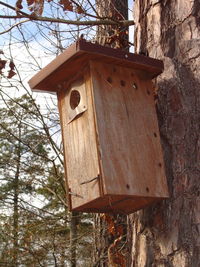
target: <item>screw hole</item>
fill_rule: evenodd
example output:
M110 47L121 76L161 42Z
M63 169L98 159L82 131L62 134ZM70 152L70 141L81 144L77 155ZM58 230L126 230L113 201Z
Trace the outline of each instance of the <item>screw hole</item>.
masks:
M157 164L159 165L157 166L162 167L162 164L160 163Z
M135 83L133 83L132 86L136 91L138 88L137 84Z
M147 186L146 188L146 192L149 192L149 188Z
M150 95L150 91L148 90L147 89L147 94Z
M126 184L126 188L129 189L130 189L130 185L128 184Z
M109 83L112 83L112 78L110 77L108 77L107 80Z
M157 137L157 135L154 131L154 137Z
M72 110L73 108L73 110L79 105L81 98L79 91L75 90L73 90L71 91L70 100L70 106Z
M123 80L120 81L121 86L125 86L126 84L127 83Z

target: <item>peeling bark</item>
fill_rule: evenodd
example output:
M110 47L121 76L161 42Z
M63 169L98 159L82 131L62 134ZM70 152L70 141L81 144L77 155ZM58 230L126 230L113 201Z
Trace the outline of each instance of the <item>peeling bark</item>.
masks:
M149 0L136 0L134 9L136 26L135 33L136 52L143 51L148 51L149 56L164 60L165 72L157 78L156 84L158 91L156 106L158 115L168 182L170 193L170 199L159 203L134 214L129 217L130 225L132 225L129 237L132 236L132 267L154 266L159 267L196 267L200 266L200 144L200 48L200 2L196 0L191 1L185 0L170 1L166 0L161 1Z

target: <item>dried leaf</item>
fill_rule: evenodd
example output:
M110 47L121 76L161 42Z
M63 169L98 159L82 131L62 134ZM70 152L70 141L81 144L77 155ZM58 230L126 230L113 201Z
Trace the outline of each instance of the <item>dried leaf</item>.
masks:
M12 70L15 68L15 65L13 61L11 59L9 66L11 71Z
M113 235L115 235L115 228L114 223L112 224L110 224L108 228L108 232L112 234Z
M30 6L34 4L34 3L38 1L32 0L27 0L27 5Z
M123 226L122 225L118 225L117 228L117 234L121 236L122 234L123 236Z
M7 62L6 60L0 60L0 71L5 68L5 66Z
M44 0L26 0L27 2L27 6L28 4L29 9L32 13L32 15L34 15L38 16L42 15L44 7Z
M12 70L10 70L7 77L8 78L10 79L11 78L15 75L17 74Z
M72 1L66 0L60 0L59 3L60 4L63 6L63 10L66 11L73 11L73 6L71 2Z
M79 14L84 14L85 12L81 6L79 4L76 8L76 12Z
M22 2L22 0L17 0L16 4L16 8L19 9L23 9Z
M119 252L118 252L114 254L114 260L113 258L114 264L115 262L118 266L122 267L125 267L125 259L123 255Z

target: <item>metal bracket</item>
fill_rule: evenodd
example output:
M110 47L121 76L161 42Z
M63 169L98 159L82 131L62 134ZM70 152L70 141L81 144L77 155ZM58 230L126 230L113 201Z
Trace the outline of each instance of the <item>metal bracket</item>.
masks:
M90 179L80 183L80 185L87 184L92 182L98 179L99 179L99 174L97 177Z
M76 193L70 191L69 194L70 195L81 198L82 198L84 197Z

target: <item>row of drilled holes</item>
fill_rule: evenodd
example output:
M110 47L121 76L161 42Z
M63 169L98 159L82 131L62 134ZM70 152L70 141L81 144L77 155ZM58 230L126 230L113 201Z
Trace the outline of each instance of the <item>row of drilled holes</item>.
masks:
M73 90L71 93L70 98L70 105L72 109L74 109L79 105L80 101L80 94L77 90ZM124 87L126 86L126 82L123 80L121 80L120 83L120 85ZM138 90L138 87L136 83L133 83L132 86L135 90ZM111 85L112 82L112 78L110 77L108 77L107 80ZM150 91L148 90L147 89L147 94L150 95Z
M121 86L124 87L126 86L126 82L123 80L121 80L120 83ZM135 90L138 90L138 87L136 83L133 83L132 86ZM111 77L108 77L107 80L111 85L112 83L113 82ZM130 185L128 183L126 186L127 189L130 189ZM151 94L149 90L146 91L149 96ZM156 139L157 135L154 131L154 136ZM157 166L162 167L162 164L160 163L157 164L159 165ZM146 191L149 192L149 188L147 187L146 186Z
M80 101L80 95L78 91L74 90L71 92L70 101L70 105L72 109L74 109L79 105ZM126 86L126 82L123 80L121 80L120 83L120 85L124 87ZM132 86L136 91L138 88L137 84L135 83L133 83ZM110 77L108 77L107 80L111 85L112 82L112 78ZM126 184L126 188L129 189L130 189L130 185L128 184ZM157 165L160 167L162 167L162 164L160 163ZM146 186L146 191L149 192L149 188L147 187ZM154 131L154 137L157 137L157 135ZM150 95L150 93L147 89L147 94Z
M126 86L126 82L123 80L121 80L120 83L121 86L124 87ZM132 87L136 90L138 90L138 87L136 83L134 82L132 85ZM111 77L108 77L107 79L107 83L108 81L111 85L112 83L113 82ZM149 90L146 91L149 96L151 94Z

